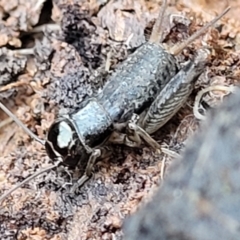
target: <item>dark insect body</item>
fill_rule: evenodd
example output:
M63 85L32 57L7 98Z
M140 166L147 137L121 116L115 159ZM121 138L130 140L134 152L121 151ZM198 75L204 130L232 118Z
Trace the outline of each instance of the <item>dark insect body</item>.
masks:
M202 34L211 26L230 10L229 8L205 26L184 42L169 50L165 50L159 42L162 41L162 34L160 31L162 24L163 16L168 2L165 0L153 29L150 40L141 46L125 61L121 64L109 78L99 95L83 102L79 108L68 114L57 119L50 128L45 142L39 139L32 133L21 123L0 103L0 107L7 113L34 138L45 145L49 157L57 162L71 167L80 166L85 169L85 173L74 186L73 191L89 179L92 173L92 169L96 161L107 156L109 153L105 143L118 144L123 144L132 147L139 147L143 140L156 150L161 150L159 144L149 135L155 132L173 116L185 102L192 91L195 81L204 70L207 57L206 51L200 52L193 61L189 61L182 69L179 69L175 56L185 47ZM0 202L18 187L34 176L32 176L0 197ZM56 163L52 168L57 167Z

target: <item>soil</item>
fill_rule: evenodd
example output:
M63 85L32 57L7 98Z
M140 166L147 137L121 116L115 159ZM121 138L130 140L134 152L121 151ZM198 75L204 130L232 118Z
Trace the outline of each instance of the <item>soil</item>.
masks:
M98 0L88 0L82 1L70 0L20 1L14 0L8 1L0 0L0 100L30 129L43 140L49 128L58 115L76 108L85 99L97 93L107 80L107 76L139 46L148 40L154 22L160 9L161 1L131 0L116 1ZM150 200L157 189L169 175L168 168L175 160L168 155L155 153L145 144L142 149L132 149L118 145L111 158L96 165L94 176L75 194L69 192L71 185L79 178L78 171L58 169L42 174L15 191L0 207L0 239L123 239L122 226L124 219ZM194 117L193 108L194 98L199 90L210 85L237 85L240 77L240 23L238 16L240 0L231 1L232 7L231 11L202 37L186 48L179 57L180 64L184 64L202 46L208 46L210 54L206 69L197 82L192 95L176 116L153 136L161 145L179 154L184 150L186 141L199 129L199 121ZM5 114L1 111L0 146L0 190L1 194L17 184L30 175L54 163L48 157L43 146L32 139ZM225 1L202 1L169 1L165 23L164 42L170 46L186 38L219 13L226 7ZM219 104L227 93L221 92L214 92L205 95L202 101L210 108ZM109 71L106 71L106 64L110 62Z

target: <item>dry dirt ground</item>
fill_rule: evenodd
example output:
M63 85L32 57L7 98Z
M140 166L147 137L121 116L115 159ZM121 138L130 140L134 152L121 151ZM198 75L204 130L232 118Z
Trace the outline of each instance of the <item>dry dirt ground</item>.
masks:
M97 93L118 63L122 61L148 38L162 1L131 0L113 1L96 0L82 1L71 0L23 1L14 0L10 1L0 0L0 73L0 99L9 108L33 131L43 139L49 127L60 111L75 109L84 99ZM125 218L137 210L142 204L150 199L156 188L167 175L168 166L174 162L172 158L164 154L158 155L145 145L142 149L130 149L119 146L109 160L96 166L94 176L80 190L78 194L69 194L69 187L79 177L76 171L69 170L68 173L54 170L38 177L14 192L0 207L0 239L123 239L122 224ZM194 98L199 90L210 85L219 84L223 85L238 84L240 72L240 19L238 22L238 13L240 9L240 0L230 1L233 7L230 13L205 35L186 48L179 57L179 62L183 63L189 58L203 45L209 45L210 53L208 65L204 73L197 82L193 93L186 104L173 119L153 136L163 146L179 153L183 150L187 139L198 129L199 123L193 115L193 106ZM28 136L1 111L0 146L0 194L4 192L41 168L49 166L52 162L47 156L43 147ZM219 13L226 7L226 1L198 1L169 1L164 35L166 44L172 45L186 38ZM213 107L223 99L225 93L215 92L205 96L203 100L206 106ZM107 56L110 56L110 73L105 71Z

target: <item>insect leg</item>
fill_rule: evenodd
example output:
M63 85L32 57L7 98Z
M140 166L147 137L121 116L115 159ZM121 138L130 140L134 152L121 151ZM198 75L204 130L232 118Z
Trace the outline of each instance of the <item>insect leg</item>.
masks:
M72 188L71 191L72 193L76 191L79 188L87 181L91 178L92 174L92 171L94 166L98 160L106 158L111 155L111 153L110 149L106 146L104 147L97 148L92 150L92 153L89 158L86 169L83 175L82 176Z
M139 126L140 123L141 117L135 114L133 114L133 116L131 120L127 122L114 124L114 126L115 132L114 130L108 139L108 142L115 144L125 145L129 147L135 148L140 147L141 143L142 145L142 140L143 140L159 153L163 153L175 158L179 157L179 155L175 152L159 145L144 129ZM147 112L148 111L144 111L141 115L141 116L145 116Z
M141 143L141 139L137 138L138 137L134 138L134 136L130 137L132 138L130 139L128 134L123 133L115 131L111 134L111 135L109 139L108 140L110 143L115 144L121 145L125 145L129 147L136 148L136 147L140 147Z
M137 122L139 118L139 116L135 114L133 114L133 116L131 120L125 123L114 124L114 128L117 130L113 132L108 140L110 142L114 144L120 144L125 145L129 147L140 147L142 140L143 140L149 144L153 149L160 151L161 149L160 145L143 129L137 124ZM122 132L124 131L125 133Z
M159 144L142 128L136 123L129 123L128 126L128 132L131 134L128 134L128 138L132 141L139 142L141 142L141 138L142 139L154 149L158 151L159 152L161 152L161 148Z
M184 105L192 91L195 83L198 78L204 71L207 60L208 55L208 51L202 49L195 57L194 61L189 61L169 82L163 89L153 102L144 116L140 116L139 124L147 133L151 134L155 132L163 126L166 122L170 120L173 115Z
M117 132L118 131L113 132L108 140L110 142L113 144L118 144L123 145L134 148L140 147L141 143L142 143L142 139L146 142L153 148L160 153L162 152L163 153L168 155L169 156L174 158L178 158L179 156L179 154L173 151L166 148L160 146L148 133L136 124L131 123L130 128L133 128L134 131L133 132L131 135Z

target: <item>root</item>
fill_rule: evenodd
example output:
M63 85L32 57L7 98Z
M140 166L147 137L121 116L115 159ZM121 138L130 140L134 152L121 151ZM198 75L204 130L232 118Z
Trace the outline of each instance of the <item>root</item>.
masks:
M203 89L200 91L198 93L195 99L193 111L193 113L196 119L200 120L204 120L206 117L206 116L200 113L199 110L199 106L202 98L205 93L212 91L224 91L231 93L229 92L234 92L234 91L236 87L234 86L228 86L218 85L214 85Z

